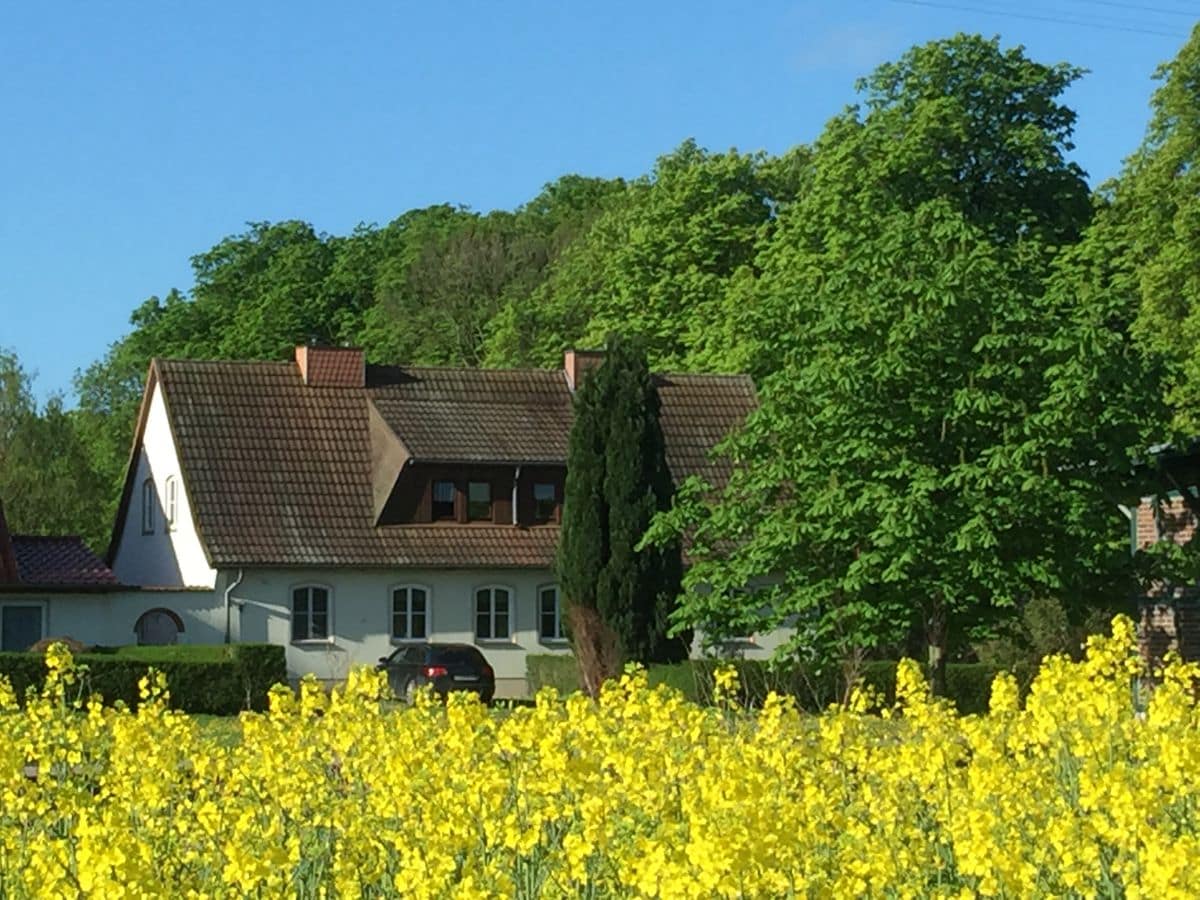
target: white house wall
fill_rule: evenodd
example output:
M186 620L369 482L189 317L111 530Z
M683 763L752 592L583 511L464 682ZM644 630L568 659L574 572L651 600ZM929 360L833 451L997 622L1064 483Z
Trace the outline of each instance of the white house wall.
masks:
M161 587L215 587L216 573L209 565L193 520L187 486L183 481L177 452L160 386L155 385L151 397L141 444L138 450L135 475L119 543L112 568L122 584ZM149 477L154 485L154 525L152 533L143 534L143 485ZM165 504L167 479L176 478L178 486L176 519L173 529L167 529Z
M521 696L525 694L526 656L531 653L566 653L566 643L540 641L538 634L538 588L554 582L549 571L469 570L406 570L289 569L248 571L233 595L241 609L235 613L235 640L283 644L287 649L288 673L294 677L310 672L327 681L342 681L354 665L373 665L402 643L391 640L391 588L404 584L425 586L429 591L427 630L432 640L476 644L496 671L497 696ZM326 641L295 643L291 641L291 590L302 585L318 585L330 589L332 637ZM476 640L474 630L474 590L486 586L506 587L511 591L510 640Z
M43 611L42 637L70 637L89 645L119 646L137 643L135 626L144 612L164 608L175 614L184 626L178 638L179 643L211 644L221 642L224 636L224 618L221 598L212 591L122 591L110 593L37 593L4 592L0 597L0 605L40 606Z

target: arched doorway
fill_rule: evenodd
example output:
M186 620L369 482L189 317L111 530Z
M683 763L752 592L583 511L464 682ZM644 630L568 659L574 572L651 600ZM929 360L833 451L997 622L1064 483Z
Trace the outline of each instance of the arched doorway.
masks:
M177 643L179 634L185 630L182 620L173 612L164 608L156 608L143 613L135 625L135 630L138 645L168 645Z

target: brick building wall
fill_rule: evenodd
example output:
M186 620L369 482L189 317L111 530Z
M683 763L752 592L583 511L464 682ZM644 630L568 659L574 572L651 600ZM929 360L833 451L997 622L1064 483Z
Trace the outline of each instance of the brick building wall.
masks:
M1189 660L1200 660L1200 590L1193 586L1169 589L1165 584L1154 588L1140 603L1139 642L1143 655L1152 660L1160 660L1170 650ZM1195 533L1197 525L1195 517L1181 498L1177 497L1156 503L1152 498L1144 498L1134 514L1134 542L1138 551L1161 540L1172 540L1180 544L1190 541Z

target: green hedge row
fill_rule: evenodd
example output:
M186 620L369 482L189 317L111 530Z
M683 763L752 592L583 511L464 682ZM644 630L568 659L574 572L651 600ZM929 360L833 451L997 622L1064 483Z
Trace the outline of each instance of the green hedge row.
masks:
M713 672L718 666L733 665L738 672L742 704L759 706L770 691L794 696L802 709L818 711L839 700L843 693L840 673L817 675L798 668L785 670L770 667L758 660L693 660L677 664L653 666L647 671L650 685L669 684L696 702L710 702L713 690ZM988 706L992 681L1000 669L980 663L961 663L947 665L947 694L961 714L986 712ZM535 693L544 686L552 686L564 694L580 689L577 666L573 657L564 655L529 655L527 659L527 679L530 691ZM860 674L861 680L881 693L889 704L895 700L896 661L871 661L865 663ZM1021 668L1015 672L1023 692L1032 679L1033 669Z
M288 682L284 647L272 644L233 644L229 645L176 645L164 647L99 647L75 657L78 663L88 667L80 685L83 695L99 694L107 704L122 701L135 709L138 702L138 683L151 667L162 671L167 679L172 707L191 713L230 715L245 709L265 709L268 690L275 684ZM0 652L0 676L7 677L20 698L31 687L40 688L45 681L45 660L43 654Z

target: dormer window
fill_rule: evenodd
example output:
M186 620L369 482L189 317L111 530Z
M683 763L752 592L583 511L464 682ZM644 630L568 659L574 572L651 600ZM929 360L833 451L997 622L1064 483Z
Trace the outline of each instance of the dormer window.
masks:
M431 511L433 521L455 521L455 483L447 480L434 480L432 487L432 507Z
M142 484L142 534L147 535L153 534L155 529L157 498L154 484L152 479L148 478Z
M492 521L492 506L491 487L490 483L473 481L468 483L468 491L467 516L469 521Z
M553 483L542 482L533 484L534 518L537 523L543 524L554 520L557 503L557 494L556 487Z

